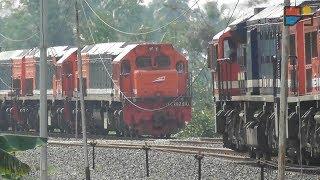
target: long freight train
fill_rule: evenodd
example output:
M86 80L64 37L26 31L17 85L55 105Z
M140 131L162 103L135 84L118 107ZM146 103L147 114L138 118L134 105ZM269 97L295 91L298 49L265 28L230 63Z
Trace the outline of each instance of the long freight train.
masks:
M89 132L106 134L111 130L122 136L146 134L156 136L167 136L176 132L191 120L191 96L189 83L188 60L169 44L151 44L145 43L135 44L116 42L90 45L84 47L81 51L83 62L84 93L86 118ZM39 51L37 47L33 49L0 52L0 130L38 130L39 122L38 112L39 108ZM76 108L78 85L77 48L66 46L48 47L48 124L49 130L59 129L69 133L74 132L76 124L80 127L80 108Z
M213 91L216 101L216 132L223 134L224 145L235 150L248 150L252 156L264 156L269 159L273 155L277 155L278 143L278 128L281 51L281 35L283 20L283 4L263 8L256 8L254 12L235 21L230 26L213 37L208 49L208 63L212 73L214 87ZM307 17L290 28L290 54L288 72L288 83L289 89L287 125L287 147L286 151L288 159L295 162L302 162L307 164L320 158L320 110L319 106L320 100L320 50L319 41L320 13L318 10L314 15L313 19ZM320 1L300 1L300 6L307 5L319 10Z

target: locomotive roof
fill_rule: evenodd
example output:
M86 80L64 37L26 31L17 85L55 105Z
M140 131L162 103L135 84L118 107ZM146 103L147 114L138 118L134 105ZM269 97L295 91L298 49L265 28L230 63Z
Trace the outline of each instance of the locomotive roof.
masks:
M25 52L26 51L28 50L14 50L12 51L6 51L0 52L0 61L9 60L12 58L16 57Z
M65 51L64 52L63 56L57 61L57 64L61 64L67 59L75 52L76 52L78 48L71 48Z
M118 62L122 60L129 52L138 46L138 44L130 44L128 45L127 45L124 47L122 52L112 61L117 62Z
M63 55L68 47L69 46L56 46L52 47L48 47L47 50L47 56L50 57L59 57L63 56ZM40 58L40 50L39 48L35 48L31 50L31 51L27 54L23 56L33 56L39 58Z
M247 8L249 9L243 11L243 12L240 16L240 17L233 21L229 26L235 26L241 23L246 21L253 16L254 16L254 9L250 8Z
M225 29L216 34L212 39L212 41L216 41L217 40L225 33L236 27L240 24L245 23L245 22L250 25L260 24L271 23L282 21L283 11L284 7L282 2L278 4L269 6L260 11L259 13L255 14L253 9L249 9L244 11L242 16L234 21ZM297 6L301 5L310 4L317 5L319 9L320 7L320 2L319 0L315 1L309 0L296 0L296 4ZM292 5L295 5L295 2L291 2ZM316 10L320 12L320 9Z
M276 4L278 5L273 5L265 8L265 9L253 16L249 19L248 18L248 22L253 22L257 20L263 20L267 21L269 19L280 18L283 14L283 5L281 4ZM262 23L264 22L259 22Z
M132 43L127 43L122 46L123 48L122 52L112 61L115 62L119 62L131 51L137 47L141 45L152 45L155 43L138 43L140 44ZM173 44L167 43L163 43L160 45L170 45L172 49L173 48L175 48L171 45Z
M47 56L50 57L59 57L63 56L66 51L68 48L68 46L54 46L56 47L51 47L47 48ZM37 53L35 55L36 57L40 57L40 51L41 50L37 49Z
M257 22L258 20L258 23L265 23L272 22L272 20L277 20L276 22L280 21L280 20L282 21L284 6L283 2L278 4L266 7L265 9L251 17L248 21L251 24L253 24ZM298 6L306 4L319 4L320 2L320 1L301 0L296 0L296 2L295 2L291 2L291 6L295 6L295 3Z
M25 56L32 56L38 58L40 58L40 52L39 48L31 48L33 49L16 50L10 51L6 51L0 52L0 60L5 60L17 58L21 58ZM56 46L54 47L49 47L47 50L47 56L50 57L59 57L63 56L68 47L69 46Z
M218 40L223 34L231 30L230 26L229 28L228 26L227 28L221 31L215 35L212 39L212 41Z
M97 55L101 54L114 55L118 55L122 52L124 48L123 47L125 43L123 42L114 42L110 43L103 43L92 45L88 45L83 48L81 52L84 53L86 53L90 55Z

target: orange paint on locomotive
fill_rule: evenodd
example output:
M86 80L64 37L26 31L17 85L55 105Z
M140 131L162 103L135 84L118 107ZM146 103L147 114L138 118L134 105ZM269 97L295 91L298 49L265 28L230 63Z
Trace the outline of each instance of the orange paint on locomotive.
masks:
M188 61L169 44L144 44L138 45L119 61L113 61L113 78L117 85L126 97L120 95L123 102L123 115L124 121L128 126L132 127L141 134L163 135L172 133L179 128L183 127L185 122L191 121L191 107L189 99L183 104L175 106L167 105L180 96L187 97L188 79ZM157 109L162 107L167 107L160 110L150 111L143 109ZM177 69L179 67L179 73ZM127 98L131 100L129 102Z

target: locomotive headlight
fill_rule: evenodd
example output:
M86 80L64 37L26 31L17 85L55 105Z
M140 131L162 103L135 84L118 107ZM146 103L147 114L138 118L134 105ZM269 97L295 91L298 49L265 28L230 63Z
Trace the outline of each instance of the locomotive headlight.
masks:
M318 123L320 123L320 111L318 111L314 116L314 120Z
M181 61L176 64L176 69L178 73L183 73L184 71L184 66L183 61L182 63Z

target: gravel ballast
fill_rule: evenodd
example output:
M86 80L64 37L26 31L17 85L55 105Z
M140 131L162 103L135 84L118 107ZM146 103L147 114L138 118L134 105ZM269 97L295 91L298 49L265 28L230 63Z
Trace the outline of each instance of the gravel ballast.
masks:
M184 179L197 179L198 169L198 163L193 155L191 155L156 151L150 150L149 155L150 177L146 177L145 162L145 150L110 149L100 148L95 148L96 156L96 165L94 170L91 169L91 179L95 179L99 180L104 179ZM85 179L84 168L83 151L83 147L74 147L48 146L48 160L49 164L48 169L49 179ZM253 180L260 179L260 168L242 164L238 164L233 162L218 158L208 157L203 158L202 165L202 179L227 179L234 180L251 179ZM39 162L40 148L17 153L17 157L32 167L32 171L25 179L39 179ZM293 172L287 172L286 179L318 179L320 176L316 175L304 174ZM277 171L267 169L265 173L265 179L277 179ZM93 148L89 147L89 158L90 168L92 168L92 159L91 152Z

